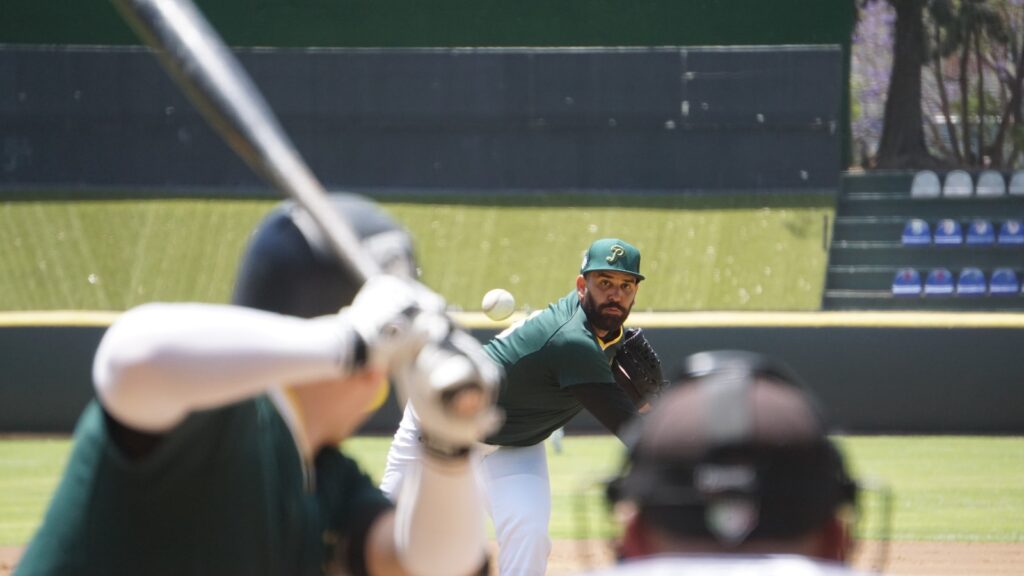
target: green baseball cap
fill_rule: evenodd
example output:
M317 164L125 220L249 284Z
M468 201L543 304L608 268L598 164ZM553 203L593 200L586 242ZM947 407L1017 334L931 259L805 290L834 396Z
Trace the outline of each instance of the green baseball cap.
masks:
M595 241L585 252L580 272L582 274L594 271L613 271L626 273L637 277L638 282L646 277L640 273L640 252L636 247L620 239L612 238L603 238Z

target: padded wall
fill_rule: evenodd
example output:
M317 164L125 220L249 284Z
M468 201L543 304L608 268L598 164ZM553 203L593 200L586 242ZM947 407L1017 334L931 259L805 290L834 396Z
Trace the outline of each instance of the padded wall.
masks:
M1024 434L1024 382L1018 369L1020 352L1024 347L1024 332L1018 327L981 326L977 328L924 327L915 328L835 326L823 327L745 327L644 328L670 374L684 355L707 349L745 349L771 353L788 362L820 399L828 417L838 430L852 433L999 434ZM0 432L70 432L83 406L92 397L90 374L91 358L104 328L60 327L0 327L0 366L6 367L0 382ZM392 398L363 428L368 433L393 434L401 415ZM569 426L570 432L602 432L598 424L584 413ZM473 330L478 339L491 337L495 330Z
M316 174L331 188L525 189L706 190L837 189L841 162L839 133L843 58L839 47L792 46L739 48L301 49L245 49L238 53ZM209 190L247 195L264 187L200 118L147 51L138 48L0 45L0 77L6 89L0 99L0 125L4 126L0 188L17 191L75 187L112 189Z

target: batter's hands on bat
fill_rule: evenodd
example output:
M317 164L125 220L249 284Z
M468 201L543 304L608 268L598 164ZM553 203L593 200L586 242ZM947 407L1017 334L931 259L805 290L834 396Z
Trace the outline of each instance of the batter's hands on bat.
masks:
M459 456L467 453L470 446L495 430L502 420L495 403L501 379L501 371L484 352L481 344L467 332L458 328L444 312L445 302L440 296L416 281L383 275L370 278L342 315L352 326L365 344L365 364L386 370L394 380L400 395L408 400L419 418L426 449L439 456Z
M478 341L465 331L454 327L443 340L430 342L420 351L415 363L399 376L412 407L419 419L422 443L426 454L443 459L461 458L467 456L471 446L493 432L502 423L502 414L495 404L501 380L501 370L486 354Z
M414 281L387 275L376 275L366 282L350 306L343 309L340 316L358 335L357 350L352 356L351 370L367 366L391 373L413 362L417 354L432 337L431 332L437 330L438 316L442 314L444 304L440 297Z

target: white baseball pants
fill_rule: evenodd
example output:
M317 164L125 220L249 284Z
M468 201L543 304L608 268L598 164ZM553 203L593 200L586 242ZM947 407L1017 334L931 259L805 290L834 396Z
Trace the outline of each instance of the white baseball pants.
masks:
M503 447L481 444L474 457L481 458L478 468L499 548L498 566L501 576L544 576L551 545L548 528L551 510L550 484L545 447L543 443L527 447ZM418 422L411 408L407 407L390 448L380 488L391 500L397 500L403 477L408 466L419 455Z

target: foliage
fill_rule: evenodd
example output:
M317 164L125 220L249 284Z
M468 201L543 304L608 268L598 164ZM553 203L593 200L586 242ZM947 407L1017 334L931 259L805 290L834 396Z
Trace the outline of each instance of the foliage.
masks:
M922 23L926 32L921 48L924 63L921 102L928 151L948 166L971 167L1015 168L1021 165L1024 136L1024 0L905 0L923 2ZM852 131L860 162L867 165L879 160L875 157L882 130L883 94L891 98L887 69L900 54L894 54L894 31L900 31L893 7L898 0L861 0L858 26L853 40L852 85L860 104L852 121ZM897 116L914 114L905 109L896 112Z
M1024 80L1024 46L1021 41L1024 30L1024 12L1022 0L932 0L928 14L932 32L929 57L932 75L930 93L925 105L932 113L927 117L935 148L954 164L962 166L990 166L998 168L1013 165L1022 151L1007 134L1021 129L1021 91Z
M851 100L855 103L851 110L851 130L857 162L867 165L876 152L882 131L884 106L889 84L889 72L892 65L893 29L895 22L895 13L886 2L870 2L862 5L852 42L851 85L854 92Z

